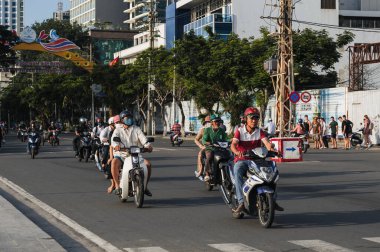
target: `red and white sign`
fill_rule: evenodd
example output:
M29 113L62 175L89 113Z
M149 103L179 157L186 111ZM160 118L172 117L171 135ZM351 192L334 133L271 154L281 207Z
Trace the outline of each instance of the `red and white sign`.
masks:
M311 99L311 94L309 92L305 91L303 92L302 92L300 96L301 100L305 103L308 103Z
M274 158L271 160L278 162L296 162L303 161L302 156L302 151L299 144L300 144L300 139L298 138L272 138L271 137L270 142L274 144L276 149L282 154L282 158Z

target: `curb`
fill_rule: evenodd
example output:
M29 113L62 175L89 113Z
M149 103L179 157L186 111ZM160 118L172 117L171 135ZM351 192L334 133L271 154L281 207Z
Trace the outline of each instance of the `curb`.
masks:
M42 210L48 214L61 222L72 229L75 232L81 235L86 239L93 243L105 251L120 252L123 251L113 245L107 241L98 236L68 217L63 214L57 210L51 207L45 203L41 201L11 181L1 176L0 177L0 182L5 185L13 191L18 194L26 200L37 206Z

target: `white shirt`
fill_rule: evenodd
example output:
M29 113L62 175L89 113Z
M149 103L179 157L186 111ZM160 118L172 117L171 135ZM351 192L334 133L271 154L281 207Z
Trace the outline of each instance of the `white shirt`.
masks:
M272 134L271 135L275 134L275 132L276 128L274 123L272 122L268 122L268 124L266 126L268 134Z
M92 133L93 133L92 137L93 137L97 136L98 138L101 132L104 128L99 126L97 126L93 128Z
M99 137L102 143L104 143L108 142L110 135L111 131L112 131L110 126L109 126L105 128L100 132L100 133Z
M131 146L147 147L151 145L150 144L142 131L138 126L132 125L133 126L129 126L126 130L124 127L119 127L115 129L112 136L111 145L114 147L119 145L119 143L113 141L114 136L115 137L120 137L121 141L121 147L128 148ZM120 154L119 151L115 151L115 155Z

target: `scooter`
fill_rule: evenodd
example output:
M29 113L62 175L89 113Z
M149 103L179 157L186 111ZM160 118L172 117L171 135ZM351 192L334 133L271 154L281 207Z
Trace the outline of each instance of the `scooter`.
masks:
M183 139L180 136L179 134L175 134L173 131L170 136L170 140L173 148L175 146L181 147L179 146L183 143Z
M28 134L28 150L30 154L32 159L36 158L34 157L38 154L39 148L39 143L40 139L39 134L36 133L36 132L32 132Z
M233 155L229 149L229 142L218 142L213 144L213 148L214 156L211 165L211 170L207 171L209 175L210 179L207 181L205 181L207 191L211 191L215 186L222 184L223 178L232 164ZM205 167L206 156L202 156L202 166ZM206 171L207 170L203 169L203 177L206 176Z
M269 151L264 147L259 147L245 153L244 156L252 159L249 163L249 169L246 175L247 178L242 187L245 210L239 213L233 213L233 217L239 219L244 217L244 213L254 216L258 216L259 222L263 227L268 228L272 225L275 213L276 191L276 186L279 179L279 173L275 161L265 160L268 158L275 157L279 153ZM222 183L222 188L227 192L226 195L225 201L228 206L233 209L237 207L238 203L236 195L235 180L234 174L232 169L229 169L229 175Z
M49 140L51 145L51 146L55 146L56 144L58 147L59 143L58 132L55 130L53 130Z
M137 208L142 208L144 201L144 194L147 183L147 177L148 171L141 154L147 150L145 148L141 148L137 146L132 146L128 148L121 146L120 152L125 156L123 168L120 174L120 182L121 194L119 195L121 202L126 202L129 197L133 197L135 204ZM113 137L113 141L118 143L122 145L120 137ZM148 142L154 142L154 138L148 138Z
M102 172L102 163L103 151L101 142L99 137L95 137L92 141L93 146L94 144L95 152L95 158L94 156L96 166L100 172L101 170Z
M358 145L360 146L363 142L363 137L362 133L364 130L364 128L359 129L357 132L352 133L350 137L350 141L352 146L355 147Z
M90 133L85 133L87 134L82 135L80 141L79 154L78 159L80 163L84 158L85 162L88 162L89 159L91 154L91 148L92 150L91 144L91 140Z
M305 153L307 152L307 151L310 147L308 139L308 136L306 134L298 135L298 134L294 132L290 135L293 137L298 137L300 140L299 146L304 154Z

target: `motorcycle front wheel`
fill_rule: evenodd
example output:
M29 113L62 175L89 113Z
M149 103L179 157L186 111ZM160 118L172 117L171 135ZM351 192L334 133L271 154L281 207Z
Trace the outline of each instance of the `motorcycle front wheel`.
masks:
M144 200L144 177L139 174L135 174L135 178L133 184L134 196L134 200L137 208L141 208L143 206Z
M273 223L275 210L274 209L274 203L273 194L269 193L264 193L266 194L261 194L257 196L258 210L258 214L260 223L263 227L267 228L271 227L272 223Z
M35 157L35 150L33 147L31 150L31 158L34 159Z
M86 148L85 147L83 155L86 163L87 162L88 162L90 154L90 151Z

